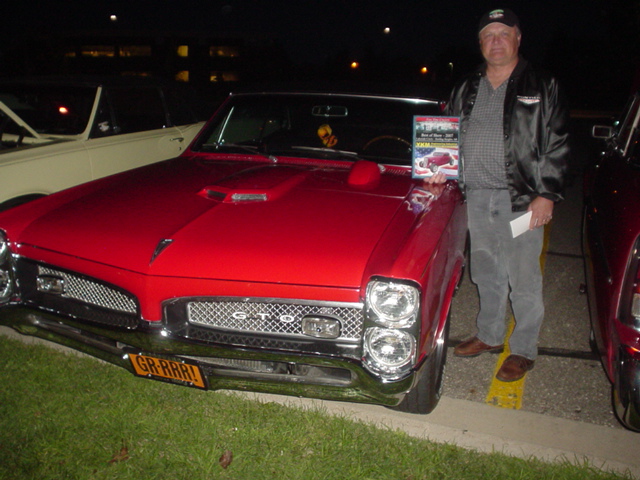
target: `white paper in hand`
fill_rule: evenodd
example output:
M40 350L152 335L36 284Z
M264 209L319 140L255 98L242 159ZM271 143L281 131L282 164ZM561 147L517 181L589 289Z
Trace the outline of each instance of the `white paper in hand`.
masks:
M514 238L524 233L529 230L529 226L532 215L531 211L526 212L526 213L510 222L512 233L513 238Z

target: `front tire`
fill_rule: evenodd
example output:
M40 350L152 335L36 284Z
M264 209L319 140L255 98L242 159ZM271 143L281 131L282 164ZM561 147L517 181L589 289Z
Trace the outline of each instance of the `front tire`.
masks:
M400 404L392 408L403 412L419 414L428 414L432 412L439 402L442 393L444 373L446 362L449 327L450 322L448 318L440 341L436 343L435 349L427 359L422 369L417 383L406 395Z

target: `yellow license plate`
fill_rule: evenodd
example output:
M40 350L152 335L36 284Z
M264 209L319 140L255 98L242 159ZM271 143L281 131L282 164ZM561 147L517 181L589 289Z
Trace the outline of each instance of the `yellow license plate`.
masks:
M149 378L164 380L195 387L203 389L207 388L201 369L198 366L178 361L171 360L144 355L132 354L130 352L129 357L136 375Z

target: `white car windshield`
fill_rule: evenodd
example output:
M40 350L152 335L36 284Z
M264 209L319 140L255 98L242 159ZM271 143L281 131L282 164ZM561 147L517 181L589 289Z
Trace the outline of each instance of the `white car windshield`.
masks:
M96 89L87 87L75 87L51 85L0 85L0 101L24 121L37 133L47 135L77 135L84 132L88 124L96 93ZM9 122L7 114L2 111L0 121L4 120L3 134L21 135L21 126L14 122Z

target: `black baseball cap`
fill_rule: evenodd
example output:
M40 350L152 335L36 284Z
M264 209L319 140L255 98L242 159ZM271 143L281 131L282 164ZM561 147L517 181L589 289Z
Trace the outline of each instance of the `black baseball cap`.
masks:
M496 9L491 11L490 11L483 15L479 23L478 32L482 31L485 27L492 23L496 22L501 23L510 27L519 26L519 20L515 13L509 9Z

